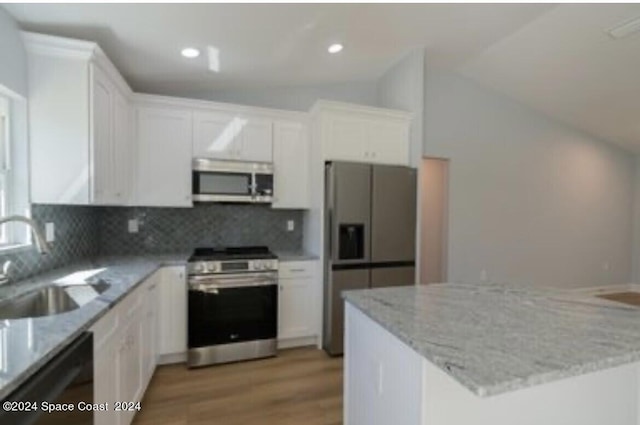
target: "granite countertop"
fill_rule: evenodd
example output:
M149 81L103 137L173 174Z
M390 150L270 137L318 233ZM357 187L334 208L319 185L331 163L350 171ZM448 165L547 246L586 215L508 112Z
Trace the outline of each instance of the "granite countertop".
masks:
M53 283L84 282L90 283L101 279L111 284L110 288L95 299L70 312L38 318L28 318L0 321L0 352L2 356L0 363L0 400L4 399L15 389L83 332L88 329L113 306L159 268L163 266L185 264L189 254L117 257L104 257L93 260L82 261L32 278L0 287L0 300L12 297Z
M548 290L533 291L492 284L458 284L449 283L410 287L398 287L344 292L343 297L351 304L464 386L479 396L490 396L625 364L640 361L640 308L604 300L588 295L580 295Z
M304 251L276 251L275 253L278 257L279 261L285 262L300 261L310 261L320 259L317 255Z

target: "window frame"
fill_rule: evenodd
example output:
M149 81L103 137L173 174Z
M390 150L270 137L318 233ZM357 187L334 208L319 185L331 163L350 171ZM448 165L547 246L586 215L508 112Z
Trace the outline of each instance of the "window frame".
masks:
M30 205L28 194L26 199L27 205L24 211L16 211L20 207L16 204L18 188L14 187L17 180L15 174L15 151L12 149L16 134L14 128L16 109L16 103L21 102L0 86L0 115L5 123L0 128L4 140L0 142L0 217L16 214L30 216ZM7 223L0 226L0 253L16 250L22 250L32 245L32 240L30 229L20 223ZM28 176L28 154L27 154L25 166ZM25 137L25 142L29 139Z

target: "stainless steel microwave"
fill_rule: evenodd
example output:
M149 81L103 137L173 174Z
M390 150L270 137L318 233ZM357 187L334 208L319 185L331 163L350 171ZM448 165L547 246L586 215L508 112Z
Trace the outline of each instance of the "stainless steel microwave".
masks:
M192 167L192 174L193 200L199 202L261 203L271 203L273 199L273 164L267 163L224 161L198 158L193 160Z

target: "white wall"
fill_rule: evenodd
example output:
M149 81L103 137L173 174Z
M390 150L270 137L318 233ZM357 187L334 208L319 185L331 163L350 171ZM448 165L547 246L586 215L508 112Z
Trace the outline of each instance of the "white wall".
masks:
M16 23L8 14L3 7L0 7L0 84L16 94L26 97L27 93L27 81L26 52Z
M448 187L449 161L440 159L427 158L422 161L420 168L420 187L419 198L421 202L420 229L419 235L420 243L420 254L418 258L420 265L419 283L438 283L447 281L448 223Z
M255 88L240 89L218 90L207 92L181 93L181 96L230 103L262 107L302 111L308 111L317 99L324 99L369 105L375 105L377 101L377 87L375 82L351 82L347 83L314 86L292 87Z
M404 57L390 68L378 81L377 92L377 104L382 107L412 112L414 116L411 126L411 144L410 153L412 166L417 167L420 163L422 155L423 135L423 122L422 117L424 113L424 72L425 60L424 49L420 48L413 51Z
M632 282L640 282L640 155L636 155L635 160L635 165L634 186L635 190L634 194L633 217L633 238L632 261Z
M545 285L568 287L622 283L628 282L631 277L632 209L634 190L634 158L624 151L572 129L471 81L452 74L428 72L426 82L425 129L424 154L431 156L450 158L450 178L449 281L479 282L485 269L488 281L508 282L516 285Z

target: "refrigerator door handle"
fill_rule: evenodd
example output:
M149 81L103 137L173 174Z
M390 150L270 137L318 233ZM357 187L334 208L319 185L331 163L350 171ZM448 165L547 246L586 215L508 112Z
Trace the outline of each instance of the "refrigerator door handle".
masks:
M333 260L333 249L334 251L333 244L333 209L329 208L327 212L328 237L328 259Z

